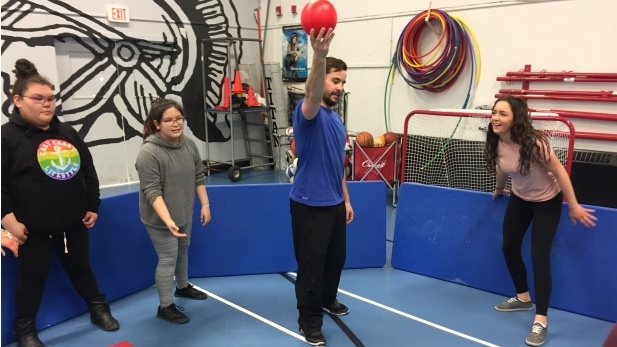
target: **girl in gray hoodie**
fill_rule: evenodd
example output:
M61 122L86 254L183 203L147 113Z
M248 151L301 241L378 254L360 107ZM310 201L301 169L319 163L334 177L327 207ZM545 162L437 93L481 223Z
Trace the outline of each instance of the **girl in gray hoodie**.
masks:
M179 310L174 303L172 294L175 275L176 285L174 296L202 300L208 296L188 282L188 249L190 242L195 192L201 204L200 217L202 225L207 224L211 218L202 162L196 144L189 138L183 134L185 120L183 108L173 100L159 98L153 101L150 111L144 125L144 141L140 148L136 162L140 183L139 203L141 220L144 224L159 258L155 276L155 281L159 296L160 305L157 312L157 317L174 324L181 324L189 322L189 317Z

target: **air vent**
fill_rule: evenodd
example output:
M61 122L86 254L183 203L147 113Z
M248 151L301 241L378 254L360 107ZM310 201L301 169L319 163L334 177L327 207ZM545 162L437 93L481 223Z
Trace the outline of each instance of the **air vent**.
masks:
M617 166L617 153L604 152L586 151L574 151L573 161L575 162L590 163Z

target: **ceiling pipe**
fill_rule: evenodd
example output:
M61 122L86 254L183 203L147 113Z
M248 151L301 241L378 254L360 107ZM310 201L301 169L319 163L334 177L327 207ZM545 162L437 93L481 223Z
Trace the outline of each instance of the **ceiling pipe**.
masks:
M504 77L497 77L497 81L512 82L591 82L596 83L617 82L617 78L613 79L603 78L573 77L560 77L556 76L552 77L549 76L545 77L534 77L512 76L508 76Z
M543 109L529 108L530 111L535 112L539 112L556 113L562 116L569 118L586 119L590 120L613 121L617 121L617 114L607 113L590 112L584 111L565 110L551 109Z
M617 73L594 73L572 72L548 72L514 71L506 72L506 76L510 76L531 77L535 76L540 77L562 77L581 78L579 77L589 78L610 79L617 80Z
M498 93L511 94L530 94L553 95L560 95L567 96L565 95L579 96L602 97L613 97L617 95L614 91L582 91L560 90L537 90L515 89L500 89Z
M518 94L511 94L499 93L494 95L497 98L504 96L510 95L524 99L552 100L575 101L610 102L617 102L617 96L611 97L588 97L582 96L552 95Z
M616 141L617 143L617 134L602 133L598 133L584 132L576 131L575 134L575 138L578 139L601 140L599 141Z

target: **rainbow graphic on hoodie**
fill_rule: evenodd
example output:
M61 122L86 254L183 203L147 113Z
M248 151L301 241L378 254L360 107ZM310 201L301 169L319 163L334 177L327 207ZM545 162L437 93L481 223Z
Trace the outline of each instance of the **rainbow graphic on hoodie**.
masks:
M54 139L48 139L41 143L37 151L37 158L40 166L45 173L50 177L57 180L67 180L75 176L79 170L81 161L78 150L70 143L64 140Z

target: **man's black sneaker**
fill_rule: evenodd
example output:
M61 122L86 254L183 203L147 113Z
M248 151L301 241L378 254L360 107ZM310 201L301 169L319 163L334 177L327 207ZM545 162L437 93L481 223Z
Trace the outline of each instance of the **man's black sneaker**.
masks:
M203 300L208 298L207 294L197 289L191 284L189 283L187 287L181 289L177 288L174 295L177 297L181 297L188 298L196 300Z
M342 315L348 314L349 310L348 307L335 300L333 304L325 305L323 306L323 310L331 314L339 316Z
M304 336L307 343L313 346L325 346L326 342L324 337L321 331L317 331L310 333L306 334L302 329L301 331Z
M189 317L182 313L174 303L169 306L161 308L160 306L158 307L157 316L159 318L169 322L173 324L183 324L189 322Z

